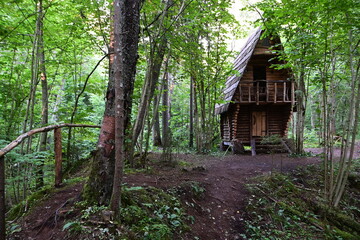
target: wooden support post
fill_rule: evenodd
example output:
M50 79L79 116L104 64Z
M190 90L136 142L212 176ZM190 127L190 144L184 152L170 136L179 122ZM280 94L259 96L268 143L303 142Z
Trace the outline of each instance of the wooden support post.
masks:
M289 154L292 154L293 153L289 147L283 139L281 139L281 143L286 150L287 150Z
M248 101L250 104L251 100L251 93L250 86L248 86Z
M55 154L55 187L60 187L62 183L62 145L61 134L61 130L60 128L56 128L55 130L54 128L54 140L55 144L54 148Z
M285 102L286 94L286 82L284 82L283 85L283 102Z
M255 148L256 144L255 139L251 139L251 148L252 156L255 156L256 154L256 149Z
M294 87L294 83L292 80L291 85L291 102L293 106L294 104L295 99L295 95L294 91L295 91Z
M6 211L5 204L5 161L4 156L1 156L0 159L0 240L5 240L6 238L6 222L5 215Z
M277 83L275 83L274 86L274 103L278 102L277 101Z
M266 102L269 102L269 83L267 83L266 86Z
M259 105L259 80L256 85L256 104Z

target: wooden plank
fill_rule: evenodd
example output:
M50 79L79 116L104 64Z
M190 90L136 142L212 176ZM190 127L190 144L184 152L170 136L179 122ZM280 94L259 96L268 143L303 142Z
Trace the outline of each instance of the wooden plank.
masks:
M265 136L266 134L266 129L267 131L266 124L266 112L264 111L265 112L261 112L261 135L259 136Z
M259 82L257 82L256 87L256 104L259 105Z
M286 92L286 82L284 82L283 85L283 102L285 102Z
M62 151L61 134L61 130L62 129L58 128L54 130L54 140L55 146L54 144L55 158L55 187L60 187L62 183Z
M278 102L277 101L277 83L275 83L274 96L274 103Z
M292 154L292 151L291 150L283 139L281 139L281 142L284 147L289 153L290 154Z
M256 152L255 145L256 147L255 140L255 139L251 139L251 148L252 156L256 156Z
M5 215L6 211L5 200L5 161L4 156L0 156L0 240L5 240L6 238L6 225L5 227L6 222Z

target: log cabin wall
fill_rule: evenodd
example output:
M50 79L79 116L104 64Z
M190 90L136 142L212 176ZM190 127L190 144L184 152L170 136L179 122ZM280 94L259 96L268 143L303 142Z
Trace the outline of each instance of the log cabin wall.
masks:
M216 112L221 115L221 135L224 142L230 143L234 141L239 141L244 145L250 145L252 138L260 143L262 137L268 135L278 135L282 137L286 136L288 123L290 119L292 106L295 104L295 86L291 79L288 70L282 69L278 70L272 67L272 65L282 63L275 59L276 53L268 47L280 43L280 39L271 40L268 38L260 39L262 32L260 28L252 34L234 62L234 70L238 70L239 74L231 76L227 79L225 88L223 92L225 103L219 104L216 108Z
M250 145L251 138L255 138L259 140L261 139L252 135L252 128L253 124L252 113L255 112L265 112L265 126L266 133L263 135L278 135L282 137L286 136L287 129L291 114L291 105L288 104L284 105L263 105L259 106L255 105L243 105L237 104L241 107L237 115L234 115L232 121L237 123L233 130L233 132L236 134L231 137L231 140L238 140L245 145ZM227 137L226 139L228 142L229 140Z
M236 130L235 139L237 139L241 141L243 143L250 143L250 135L251 127L250 129L251 123L251 115L250 117L251 111L251 107L248 105L241 105L241 107L239 103L240 109L240 110L236 118L238 119Z
M287 104L278 106L280 105L269 106L267 110L267 128L268 134L266 135L278 135L282 137L286 136L288 125L289 119L290 121L291 111L291 105Z
M230 121L231 123L231 117L228 116L230 115L226 113L221 115L221 136L224 142L230 142L232 138L231 135L231 126Z

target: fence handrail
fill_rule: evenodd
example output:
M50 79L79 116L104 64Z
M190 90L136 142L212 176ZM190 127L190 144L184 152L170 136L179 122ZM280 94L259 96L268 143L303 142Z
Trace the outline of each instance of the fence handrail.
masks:
M29 137L35 134L42 132L47 132L54 129L66 127L80 127L97 128L101 128L101 126L99 125L78 124L63 123L64 124L50 125L45 127L34 129L22 134L19 136L13 141L2 149L0 149L0 158L9 152L17 146L24 140Z
M0 240L6 240L6 228L5 211L6 213L5 204L5 155L12 150L17 146L25 139L37 133L43 132L47 132L51 130L55 131L55 139L55 164L56 168L55 179L55 186L60 186L62 180L61 167L62 162L61 155L61 132L60 128L67 127L79 127L98 128L102 127L98 125L78 124L62 123L64 124L50 125L45 127L34 129L22 134L4 148L0 150Z

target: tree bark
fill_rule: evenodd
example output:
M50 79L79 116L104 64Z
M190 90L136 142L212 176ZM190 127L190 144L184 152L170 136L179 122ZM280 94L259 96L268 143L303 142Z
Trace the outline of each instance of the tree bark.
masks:
M194 101L194 82L192 74L190 77L190 100L189 102L190 106L189 121L190 125L189 130L189 147L192 148L193 148L194 130L194 115L193 117L194 113L193 107Z
M38 83L39 61L39 53L38 38L40 31L40 24L41 20L40 15L38 12L38 5L36 5L35 10L37 13L36 27L35 29L32 49L32 53L31 74L31 81L30 92L27 107L26 114L23 127L23 132L25 133L28 129L32 129L33 123L34 109L35 103L36 91ZM31 136L28 140L26 148L26 153L30 153L32 138L31 140ZM24 152L24 143L22 143L21 150L22 155Z
M123 165L125 157L125 151L126 123L126 119L130 119L131 109L131 101L129 105L125 104L126 100L131 100L131 95L128 95L125 99L125 91L129 89L132 94L133 90L136 68L138 46L139 32L140 6L140 0L114 0L114 7L114 67L115 89L115 100L116 104L115 113L115 164L112 194L110 202L110 209L115 212L115 216L119 216L121 201L121 186L123 174ZM126 111L126 106L130 107L130 111Z
M116 211L119 209L120 199L120 190L122 170L122 161L124 157L124 150L128 148L121 139L123 137L128 137L127 130L130 122L131 112L132 96L134 85L134 79L136 66L139 32L139 20L140 0L115 0L114 3L115 12L118 22L113 22L114 26L114 30L111 35L109 51L110 51L110 66L109 79L104 116L101 131L99 137L97 148L93 156L91 171L88 181L84 189L83 194L84 198L91 202L101 204L111 204L111 208ZM122 87L123 96L117 96L116 102L120 103L119 109L124 109L118 113L118 122L115 121L115 73L118 80L118 84L123 85L118 87ZM117 123L117 134L119 134L116 142L122 146L116 146L120 150L115 168L115 151L115 126ZM114 31L117 27L116 40ZM117 46L113 45L116 41Z
M165 50L167 42L165 39L162 39L159 45L152 46L152 48L148 62L148 65L143 88L143 92L141 98L139 109L134 125L132 135L132 142L131 147L134 147L136 144L141 131L143 130L145 124L145 120L148 114L149 110L150 103L154 95L155 89L158 82L161 67L163 59L165 54ZM133 165L133 160L132 156L135 150L131 150L129 154L131 164Z
M38 4L39 24L38 49L39 47L39 66L41 83L42 91L42 111L41 126L46 126L48 123L48 88L46 71L45 62L44 44L43 37L43 22L44 16L43 9L42 0L39 0ZM43 169L45 160L41 158L41 163L38 167L36 182L36 187L39 188L44 185L43 175L44 175ZM47 145L47 132L43 132L40 136L40 144L39 151L46 151Z
M163 148L163 152L162 157L163 161L167 161L169 162L172 160L171 155L171 133L169 125L170 119L170 90L170 86L169 86L171 81L170 79L170 75L168 72L168 63L169 59L167 59L165 68L164 73L164 80L163 87L164 89L162 97L163 112L162 113L162 124Z
M162 87L160 87L160 89L159 94L156 95L153 102L153 119L154 123L153 128L153 145L156 146L162 146L161 134L160 129L160 122L158 109L160 101L161 91L162 93Z

